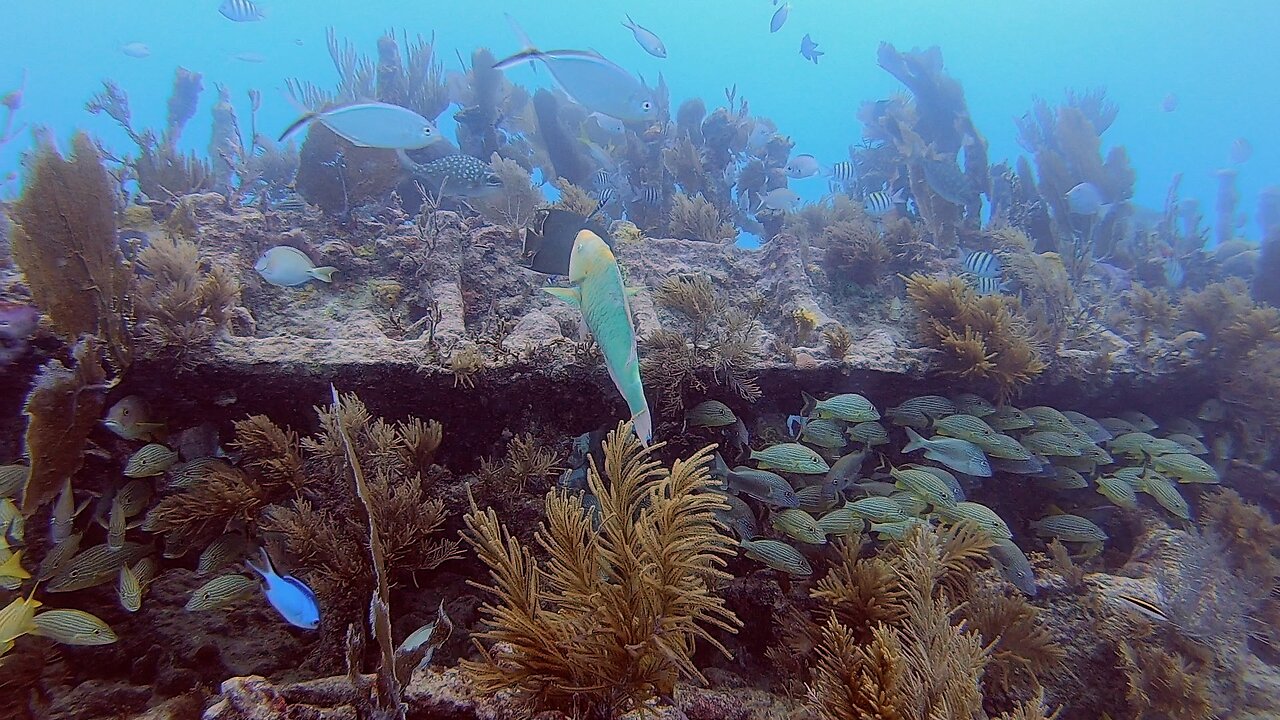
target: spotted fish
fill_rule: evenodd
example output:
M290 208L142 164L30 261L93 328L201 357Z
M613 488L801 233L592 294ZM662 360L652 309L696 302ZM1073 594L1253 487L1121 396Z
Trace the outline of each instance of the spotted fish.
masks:
M432 197L451 197L473 199L487 197L502 190L503 183L500 177L494 173L489 163L465 154L456 154L443 157L425 164L418 164L412 160L401 150L398 154L402 164Z

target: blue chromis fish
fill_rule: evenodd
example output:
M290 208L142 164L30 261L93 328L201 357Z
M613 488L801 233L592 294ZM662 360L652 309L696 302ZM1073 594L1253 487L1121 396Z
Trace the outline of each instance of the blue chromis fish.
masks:
M163 423L154 422L150 407L144 398L137 395L129 395L116 402L109 410L102 422L106 428L121 438L128 440L154 440L164 429Z
M770 22L770 33L776 32L782 28L788 18L791 7L790 3L786 2L775 11Z
M225 0L219 5L218 12L233 22L253 22L265 19L265 14L260 6L251 0Z
M321 112L307 113L290 125L279 138L281 142L299 129L313 122L318 122L357 147L406 150L423 148L442 140L441 134L432 122L412 110L401 106L377 102L368 102L348 105Z
M622 23L624 27L632 31L637 43L647 52L655 57L666 58L667 54L666 48L660 38L654 33L643 27L636 24L628 13L626 22Z
M401 163L411 172L414 178L422 182L425 191L433 196L460 197L473 199L488 196L503 189L503 182L488 163L469 155L463 154L448 155L425 164L416 164L402 151L398 151Z
M549 70L558 86L577 103L592 111L625 121L639 122L655 117L657 108L652 91L628 71L594 52L575 50L559 50L543 51L529 45L527 41L525 49L494 64L493 69L505 69L526 62L542 62Z
M811 61L816 65L824 52L817 50L818 44L812 40L809 34L805 34L801 41L800 50L800 54L806 59Z
M320 280L327 283L332 281L332 274L338 269L331 266L316 267L308 256L294 247L281 245L267 250L256 262L254 268L268 283L281 287L289 287L303 284L313 279Z
M292 576L281 576L275 572L265 548L260 551L264 567L258 567L251 562L247 563L249 567L260 575L266 583L264 593L270 603L286 621L295 626L306 629L314 629L319 626L320 618L319 606L315 595L309 587Z
M546 292L579 308L585 325L601 349L609 375L628 405L634 430L641 442L647 444L652 438L652 418L641 381L635 332L631 317L628 296L616 258L604 240L594 232L584 229L577 233L569 259L569 277L572 287L545 287Z

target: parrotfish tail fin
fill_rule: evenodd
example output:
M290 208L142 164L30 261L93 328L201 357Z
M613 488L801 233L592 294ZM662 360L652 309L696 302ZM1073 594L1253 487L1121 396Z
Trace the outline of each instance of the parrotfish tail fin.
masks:
M651 440L653 432L652 425L652 419L650 411L647 407L635 415L631 420L635 433L642 444L647 447Z
M810 395L806 392L802 391L803 404L802 413L803 416L808 417L816 407L818 402L817 399Z
M313 112L307 112L285 129L283 133L278 137L278 142L283 142L291 135L297 131L302 127L308 124L319 117L319 113Z
M332 283L332 274L338 270L338 268L331 266L323 266L311 269L308 273L310 276L327 283Z
M907 427L906 431L910 441L902 450L904 454L912 452L916 450L925 449L926 447L924 439L911 427Z

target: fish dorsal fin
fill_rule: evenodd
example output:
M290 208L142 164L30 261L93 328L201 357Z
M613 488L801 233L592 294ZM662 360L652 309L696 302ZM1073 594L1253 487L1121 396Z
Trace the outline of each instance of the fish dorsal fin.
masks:
M542 289L549 294L575 307L581 308L581 293L578 287L543 287Z
M1046 510L1047 515L1051 516L1067 514L1063 509L1056 504L1051 504Z
M314 592L303 582L290 575L280 577L283 582L297 589L305 595L310 600L314 603L317 602Z

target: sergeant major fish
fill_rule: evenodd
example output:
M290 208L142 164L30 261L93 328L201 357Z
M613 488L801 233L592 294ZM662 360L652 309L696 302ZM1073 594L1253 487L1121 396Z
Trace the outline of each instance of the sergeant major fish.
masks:
M652 437L652 419L639 372L639 361L627 290L624 286L616 258L605 242L594 232L585 229L578 232L571 251L569 266L569 280L573 286L568 288L554 287L543 288L546 292L579 308L585 325L601 349L609 375L627 403L636 436L646 445Z
M260 21L265 18L265 14L260 6L252 0L224 0L219 6L218 10L221 15L234 22L253 22Z

